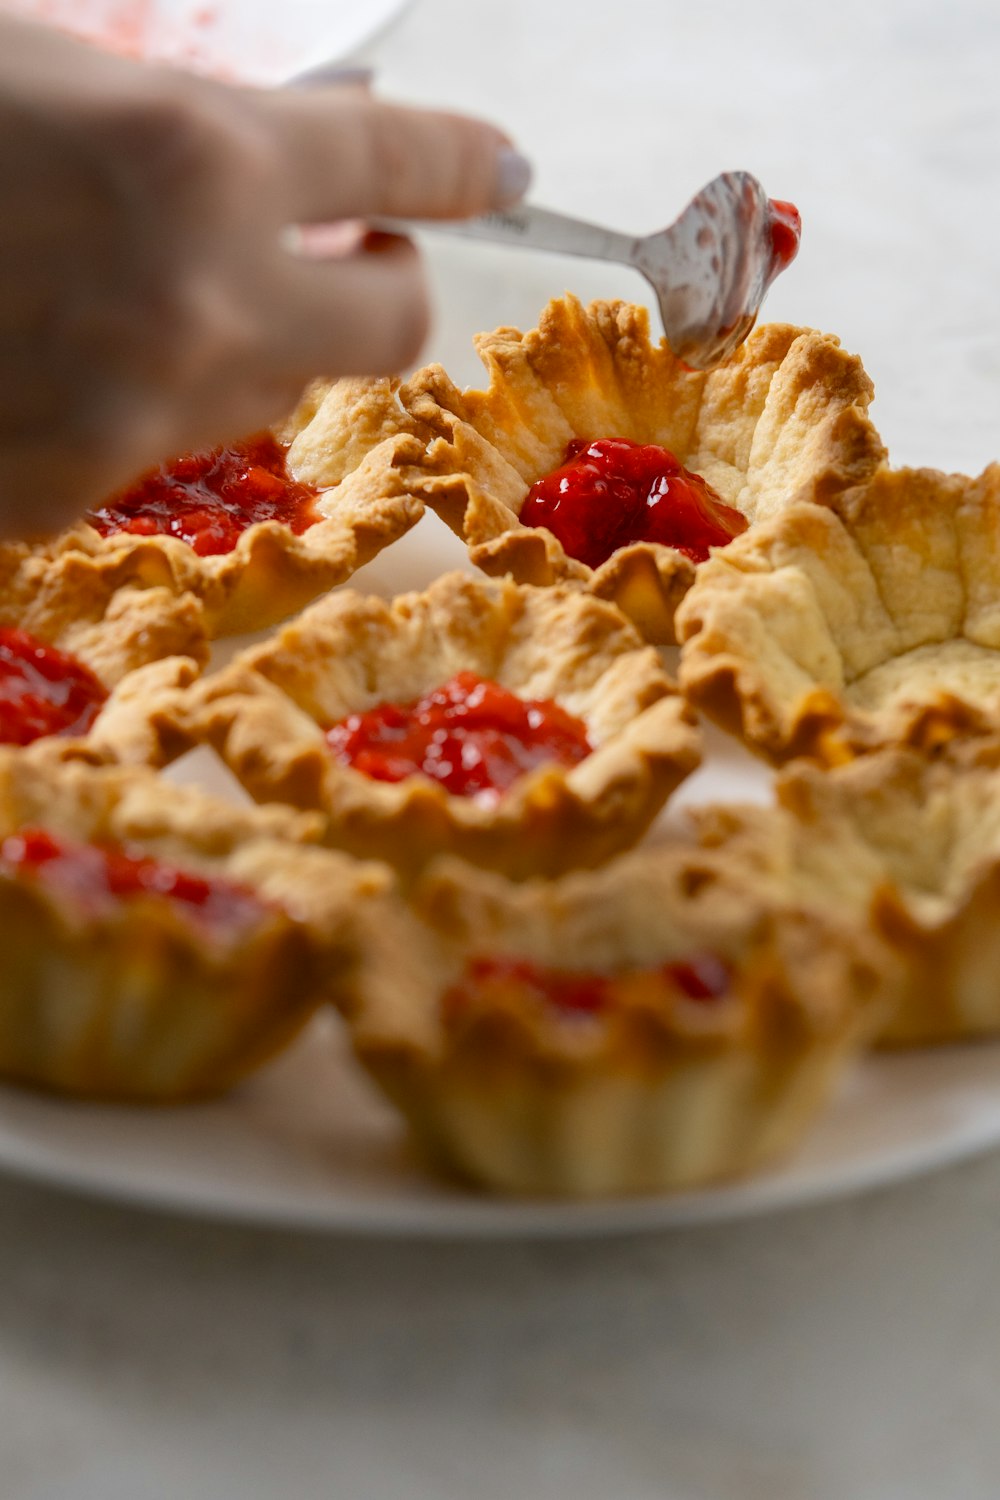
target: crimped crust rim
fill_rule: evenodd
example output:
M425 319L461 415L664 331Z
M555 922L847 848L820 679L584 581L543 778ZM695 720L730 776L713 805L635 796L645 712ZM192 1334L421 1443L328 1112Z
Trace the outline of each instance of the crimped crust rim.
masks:
M745 470L742 495L728 482L738 468L708 447L692 454L688 448L697 442L697 409L718 407L720 431L730 422L737 397L724 388L728 379L764 414L754 367L773 376L796 345L794 381L805 391L826 381L827 405L817 423L811 465L783 481L789 493L811 479L814 498L826 502L877 464L885 451L866 414L873 388L859 361L840 350L837 339L787 325L762 325L720 373L707 376L688 371L675 360L664 343L652 345L646 311L624 303L593 303L586 309L569 295L550 303L531 332L502 328L475 341L490 378L487 390L459 392L440 366L429 366L411 379L401 393L406 406L430 433L421 463L424 478L412 482L428 505L468 544L473 562L493 577L508 573L522 582L541 584L572 582L616 601L654 641L673 642L673 611L694 576L693 564L676 550L656 543L632 543L628 563L617 553L597 571L568 557L557 539L543 528L523 528L517 519L530 482L560 464L567 437L621 436L664 443L685 464L722 489L723 498L752 517L757 503ZM666 393L676 387L679 416L673 424L687 439L666 442L650 416L650 388L661 382ZM615 431L581 430L587 411L595 422L600 402L593 386L604 379L620 404ZM790 462L779 437L769 436L782 474ZM538 430L548 424L560 434L556 446L539 431L528 432L530 414ZM752 464L753 442L744 441L744 464ZM623 397L633 396L638 416Z
M0 1011L0 1071L6 1079L73 1097L161 1104L220 1093L286 1046L323 1001L335 999L356 955L356 909L387 886L387 872L359 866L311 843L321 830L318 820L279 809L242 810L187 788L167 787L153 772L57 761L29 750L0 752L0 834L40 826L71 842L123 844L183 869L250 889L261 905L233 929L202 923L196 911L150 893L104 904L38 879L0 873L0 931L6 956L6 976Z
M187 733L212 744L251 791L322 809L342 831L362 822L370 830L381 826L386 845L411 826L416 839L423 819L431 849L442 840L481 833L522 852L527 829L534 828L534 844L548 829L553 858L557 855L557 831L574 825L582 841L588 829L614 831L619 820L630 819L636 838L671 791L699 763L700 739L692 716L653 652L609 604L566 590L544 590L450 573L425 590L388 603L348 592L322 600L269 643L249 651L190 693ZM450 677L465 652L514 660L525 621L537 627L539 640L557 638L581 656L569 658L561 691L533 693L525 683L500 672L504 684L524 697L554 696L593 729L599 709L584 710L568 691L574 672L591 674L584 691L619 721L586 759L573 767L543 766L519 779L494 806L484 806L417 775L396 784L379 783L332 759L313 707L301 704L289 675L300 671L309 694L323 674L306 664L321 642L324 662L346 654L353 631L369 654L355 671L374 674L353 702L344 689L329 723L382 701L405 701L400 692L377 689L382 666L368 639L414 641L426 683L409 682L408 699ZM404 849L402 864L421 864L429 854ZM546 851L533 847L543 869Z
M922 1045L1000 1033L1000 991L994 977L1000 968L1000 911L1000 737L951 744L933 758L908 746L891 746L831 769L802 759L778 774L778 806L768 814L753 807L710 808L696 813L696 827L704 852L700 878L726 884L736 899L740 892L769 890L775 899L796 900L816 911L835 905L848 923L867 928L885 950L896 977L896 1001L878 1037L880 1045Z
M877 990L884 978L877 948L857 923L845 954L846 929L808 906L723 882L700 884L705 859L699 845L684 841L676 845L654 845L626 854L598 871L576 871L553 882L512 883L495 872L474 869L454 857L433 862L402 900L396 892L388 897L387 916L373 907L370 921L379 931L394 920L408 929L417 960L443 989L456 978L466 957L512 957L561 971L607 973L649 969L708 950L733 963L737 984L744 988L750 972L752 1003L780 999L758 1041L781 1050L806 1038L853 1028L859 1006L842 981L847 972L857 977L870 1016L878 1010ZM647 1047L658 1033L667 1055L686 1039L700 1052L705 1045L747 1046L748 1032L739 1028L706 1029L696 1005L662 1017L662 1025L643 1032ZM570 1063L592 1064L589 1039L567 1026L522 1026L523 1051L551 1061L554 1052ZM388 1002L380 1015L362 1000L349 1018L366 1045L394 1047L400 1043L399 1008ZM408 1041L418 1052L428 1048L428 1033L420 1028ZM748 953L753 963L749 972L739 967Z
M821 513L802 496L779 515L740 538L704 565L677 615L683 689L696 707L776 765L805 756L831 766L896 745L932 754L954 741L995 733L1000 725L1000 637L993 624L988 582L1000 565L993 522L1000 507L1000 466L992 465L975 479L926 469L880 469L867 484L846 492ZM997 651L996 687L990 699L978 699L948 685L946 664L940 684L924 664L964 642L973 650ZM851 701L860 684L894 664L901 670L903 687L882 707ZM780 614L797 625L795 636L771 629ZM921 624L921 588L933 590L933 599ZM880 657L873 643L885 643Z
M334 915L343 918L343 897L335 881L360 891L381 892L390 884L389 872L377 865L356 863L321 847L323 824L319 816L278 806L243 808L192 787L169 783L147 768L55 760L43 747L14 751L0 746L0 836L32 823L83 841L134 844L193 870L216 874L264 891L264 902L292 903L318 934ZM317 888L314 865L326 871L326 885ZM265 892L271 887L286 894L269 898Z
M257 628L289 615L322 592L341 583L386 546L410 530L423 515L423 504L408 485L405 471L422 457L421 428L398 400L399 381L384 379L315 383L280 434L289 443L293 475L317 484L319 509L334 508L299 536L279 520L258 522L244 530L232 551L203 558L183 540L167 535L141 536L120 532L105 536L85 521L34 551L56 579L62 571L78 569L85 557L91 569L113 587L162 587L198 600L204 616L204 629L213 636Z
M862 940L849 958L840 937L808 914L734 904L721 889L699 905L698 933L710 934L725 957L737 959L733 990L707 1020L696 1004L640 1005L590 1024L539 1010L536 1014L491 998L471 1014L445 1015L444 997L470 958L507 952L537 960L536 938L562 971L616 945L615 921L629 929L633 902L667 897L679 909L692 904L684 886L684 860L654 848L627 855L606 870L520 888L453 860L433 865L403 902L396 892L367 913L372 932L345 1009L356 1054L432 1155L481 1185L507 1192L583 1197L670 1190L746 1173L795 1144L849 1062L860 1051L877 1023L879 970ZM686 923L659 937L659 961L691 958L694 943ZM805 987L803 955L814 973L819 952L832 987L824 1002ZM720 939L720 921L741 929Z

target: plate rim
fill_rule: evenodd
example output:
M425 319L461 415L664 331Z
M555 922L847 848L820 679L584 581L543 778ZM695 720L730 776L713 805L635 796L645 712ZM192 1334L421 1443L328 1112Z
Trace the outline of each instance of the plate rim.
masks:
M863 1195L971 1160L1000 1147L1000 1095L994 1113L968 1120L936 1140L921 1136L872 1154L870 1161L849 1160L797 1176L794 1156L769 1171L740 1181L679 1193L572 1203L496 1198L455 1189L455 1197L401 1198L382 1196L306 1201L306 1196L263 1203L241 1187L218 1196L217 1185L189 1180L183 1185L155 1174L144 1183L130 1166L110 1172L89 1160L67 1160L57 1149L10 1134L1 1117L5 1098L26 1096L43 1106L51 1102L9 1084L0 1086L0 1172L19 1181L38 1184L78 1198L211 1224L357 1239L367 1237L428 1242L566 1241L572 1239L612 1239L748 1220ZM862 1060L859 1066L893 1067L894 1062L918 1064L927 1053L882 1053ZM1000 1039L956 1049L1000 1055ZM62 1101L52 1100L52 1109L63 1108Z

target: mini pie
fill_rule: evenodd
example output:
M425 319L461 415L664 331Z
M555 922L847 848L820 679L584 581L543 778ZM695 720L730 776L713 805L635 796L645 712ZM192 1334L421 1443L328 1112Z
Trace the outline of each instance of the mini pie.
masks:
M49 728L44 716L24 721L19 691L23 663L40 656L54 686L37 685L52 708L50 750L54 755L88 753L125 762L164 764L173 754L166 725L147 705L167 710L208 659L208 645L199 601L162 587L143 589L126 586L112 573L82 555L67 556L57 571L26 544L0 544L0 743L26 743ZM74 700L79 702L83 713L74 727Z
M890 954L897 977L898 999L879 1035L883 1044L924 1044L1000 1034L1000 740L985 738L956 745L933 761L912 748L887 748L830 771L801 760L778 777L778 810L712 808L699 816L700 836L712 853L696 878L703 885L714 882L758 898L765 889L774 900L793 901L819 913L839 912L846 921L870 924Z
M485 572L539 585L568 581L618 603L652 642L673 642L673 612L695 577L696 564L673 548L649 541L623 546L596 570L569 556L550 530L518 521L532 483L561 465L572 439L618 438L665 447L689 470L704 478L724 502L754 523L774 513L801 485L810 482L815 499L826 500L871 472L884 455L882 445L866 414L873 387L859 360L843 351L835 338L787 325L763 325L719 369L708 375L691 371L674 358L664 343L651 344L646 310L623 303L594 303L586 308L571 296L550 303L531 333L504 327L476 341L490 378L487 390L460 392L439 366L417 373L403 392L407 409L436 437L427 445L420 494L469 546L472 559Z
M119 530L107 535L85 521L38 551L59 584L63 570L77 566L82 553L100 576L141 587L165 587L175 594L194 596L203 610L205 628L210 636L256 630L292 614L311 599L338 584L413 526L424 507L405 482L405 468L422 454L417 422L404 411L397 397L398 382L387 380L345 380L313 386L277 437L288 446L287 469L294 480L318 491L315 508L322 518L299 535L280 520L262 520L243 531L233 549L204 557L180 537L163 534L135 535Z
M828 508L797 502L711 558L677 614L678 633L683 643L681 678L686 693L698 707L776 764L803 754L830 765L894 742L930 748L958 737L1000 728L1000 465L974 479L927 470L879 470L869 482L844 493Z
M658 660L614 607L575 590L538 589L456 573L440 578L428 591L387 602L348 591L321 600L267 644L240 655L230 668L192 690L185 726L190 737L211 742L252 796L325 812L330 843L359 855L384 859L409 876L436 854L450 851L518 878L598 864L639 838L676 785L699 763L700 738L691 715ZM571 715L594 752L572 765L544 762L519 777L503 795L456 795L424 773L380 781L333 757L326 730L385 704L408 705L466 672L508 691L520 711L538 701L563 718Z
M269 1057L298 1031L320 1001L336 997L353 955L353 906L383 884L379 874L322 849L300 846L316 833L315 820L278 810L240 810L186 789L165 786L152 772L55 763L30 751L0 751L0 931L5 959L0 1006L0 1075L9 1080L86 1098L161 1103L220 1092Z
M407 1120L429 1157L481 1185L505 1193L590 1198L687 1188L749 1172L795 1146L882 1014L882 976L861 935L850 945L814 914L772 911L718 889L691 897L685 887L686 859L658 846L627 855L603 870L520 887L448 860L428 872L411 894L411 910L389 900L369 908L372 931L347 1010L357 1056Z

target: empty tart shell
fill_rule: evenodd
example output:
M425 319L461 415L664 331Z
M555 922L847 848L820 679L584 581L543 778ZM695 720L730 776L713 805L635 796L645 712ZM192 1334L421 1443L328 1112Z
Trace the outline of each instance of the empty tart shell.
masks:
M774 900L794 901L820 913L840 912L846 920L869 924L892 958L898 997L878 1037L883 1044L909 1045L956 1041L1000 1034L1000 741L986 738L955 746L934 760L910 748L890 748L829 771L802 760L778 777L779 810L717 809L701 814L701 837L711 851L698 879L725 883L736 899L741 882L748 893L769 890Z
M0 752L0 927L5 961L0 997L0 1075L8 1080L82 1098L164 1103L221 1092L263 1062L295 1035L322 1000L336 999L354 951L351 933L354 905L381 882L379 874L305 842L316 835L316 820L275 810L243 810L162 782L151 772L55 763L28 750ZM8 868L7 849L29 828L73 846L109 845L239 891L242 916L230 926L203 922L184 903L150 892L119 899L98 899L90 882L70 888Z
M83 753L127 763L165 764L174 752L167 721L148 711L150 703L169 711L179 694L197 677L208 658L209 649L201 606L191 594L177 594L164 587L140 588L122 584L88 556L67 554L56 569L37 550L23 543L0 544L0 628L24 632L40 643L68 655L94 675L108 695L84 739L55 736L44 742L52 756Z
M320 810L327 816L329 842L358 856L382 858L410 877L436 854L453 853L519 878L597 864L639 839L670 793L699 763L700 737L692 716L656 655L613 606L570 589L542 590L458 573L444 576L424 592L386 601L346 591L319 601L268 643L244 653L226 670L192 690L187 716L187 733L212 745L255 799ZM380 782L333 758L325 729L384 703L405 704L440 687L461 670L470 670L526 700L550 700L583 722L593 752L573 766L548 762L522 776L493 804L453 793L423 774L394 783Z
M537 585L570 582L616 602L652 642L674 642L674 610L696 576L696 564L671 547L644 541L621 548L596 570L569 557L550 530L520 525L519 516L532 483L560 467L571 439L621 438L665 447L753 523L774 513L803 483L811 482L816 498L828 498L873 471L885 452L866 412L874 389L860 362L830 336L786 325L766 325L755 331L732 357L710 375L689 370L662 343L652 344L646 310L622 302L595 302L586 308L569 296L549 303L534 331L500 328L476 341L490 378L487 390L460 392L439 366L417 373L402 392L407 409L435 436L426 447L421 495L468 545L473 561L486 572Z
M583 1199L689 1188L751 1172L794 1147L878 1022L883 978L861 938L853 946L809 913L771 912L720 889L692 898L685 889L685 859L659 847L624 856L604 870L521 887L448 861L429 872L413 891L409 910L399 901L370 909L372 931L347 1012L357 1056L405 1118L430 1159L495 1192ZM571 981L614 975L612 998L605 1009L561 1009L535 988L538 972ZM706 962L724 966L725 987L708 998L694 999L665 975L664 966Z
M209 637L258 630L290 615L314 598L341 582L414 525L424 508L404 479L406 466L419 458L423 450L416 421L404 411L397 397L398 382L387 380L342 380L310 387L298 409L277 435L289 446L287 460L290 476L321 491L315 507L323 518L298 536L287 524L274 520L256 523L243 532L232 552L202 557L185 540L167 535L142 536L119 532L105 536L85 521L34 552L52 573L56 588L64 570L78 568L81 553L109 586L160 587L198 602Z
M928 470L881 469L868 483L846 492L829 508L797 502L708 560L678 614L682 686L697 706L775 764L803 755L831 765L896 742L930 749L957 738L1000 728L1000 468L994 465L975 479Z

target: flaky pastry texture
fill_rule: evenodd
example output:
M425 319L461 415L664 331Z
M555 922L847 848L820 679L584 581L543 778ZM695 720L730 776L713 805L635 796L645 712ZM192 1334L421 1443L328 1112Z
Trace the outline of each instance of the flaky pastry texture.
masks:
M172 755L170 744L159 732L158 709L169 709L207 661L209 648L201 606L191 594L177 594L165 587L139 588L125 583L84 555L67 555L56 570L38 551L23 543L0 544L0 626L25 631L40 641L70 655L91 670L111 695L84 740L55 737L45 743L54 757L83 754L129 763L163 765Z
M642 542L621 549L596 571L569 557L548 529L521 526L518 518L532 483L561 465L570 439L624 438L665 447L754 523L773 514L807 481L822 501L871 473L885 452L866 412L874 389L859 360L843 351L834 337L787 325L765 325L754 332L733 357L711 374L693 372L674 358L664 342L651 343L646 309L621 302L594 302L587 308L568 295L547 305L535 330L499 329L476 340L490 379L486 390L460 392L438 365L417 373L403 392L407 407L435 437L426 446L421 495L469 546L472 560L485 571L535 585L570 582L618 603L652 642L672 642L674 610L695 578L696 564L670 547Z
M682 646L681 678L685 691L697 706L775 764L803 755L833 764L895 742L926 748L1000 727L1000 465L974 479L927 470L881 469L870 481L841 495L828 508L797 502L708 560L677 615Z
M829 771L803 760L787 768L777 781L779 809L717 808L699 814L700 834L707 853L697 879L758 899L766 890L774 901L794 902L818 913L837 914L846 922L870 926L888 951L896 979L896 1000L879 1035L883 1043L897 1045L937 1043L1000 1034L1000 740L987 738L953 745L934 760L910 748L889 748Z
M0 938L5 958L0 1000L0 1075L9 1080L85 1098L161 1103L221 1092L265 1060L295 1035L322 1000L335 999L354 956L354 909L385 882L380 873L308 844L319 832L317 819L280 809L239 809L188 789L170 786L149 771L57 763L31 750L0 752L0 843L24 828L41 828L66 841L117 845L250 890L263 902L258 920L230 932L198 921L182 903L152 895L95 903L85 890L71 892L0 869Z
M424 591L389 602L347 591L322 599L265 645L243 653L230 667L191 692L186 732L212 745L255 799L320 810L328 817L328 841L359 856L381 858L410 876L436 854L453 853L518 878L598 864L637 840L673 790L699 763L700 738L689 710L663 671L658 657L612 605L567 588L539 589L454 572ZM526 699L550 699L585 722L593 752L573 767L549 763L521 777L494 806L451 794L439 783L419 774L389 785L335 761L324 736L328 727L383 703L407 703L445 683L460 670L471 670Z
M323 490L316 506L325 518L299 536L278 520L258 523L245 530L232 552L202 558L184 540L166 535L139 536L121 532L104 537L85 521L36 552L59 588L63 570L78 567L81 555L89 560L97 576L124 586L165 589L174 595L193 596L203 613L203 627L210 637L256 630L283 619L320 594L340 583L416 523L424 508L405 481L406 466L420 458L419 424L404 411L397 397L397 381L351 379L313 386L279 434L290 446L287 464L294 478Z
M430 1157L486 1188L505 1193L586 1198L681 1189L749 1172L795 1146L881 1015L881 970L862 940L851 946L811 913L771 910L718 889L692 895L686 885L686 858L653 846L624 857L602 870L519 886L448 860L432 868L412 891L410 909L388 900L368 912L373 927L347 1013L356 1054L405 1117ZM619 976L615 998L603 1012L560 1011L518 975L524 963L566 974ZM728 986L712 999L693 999L662 974L662 965L697 961L708 955L728 968Z

